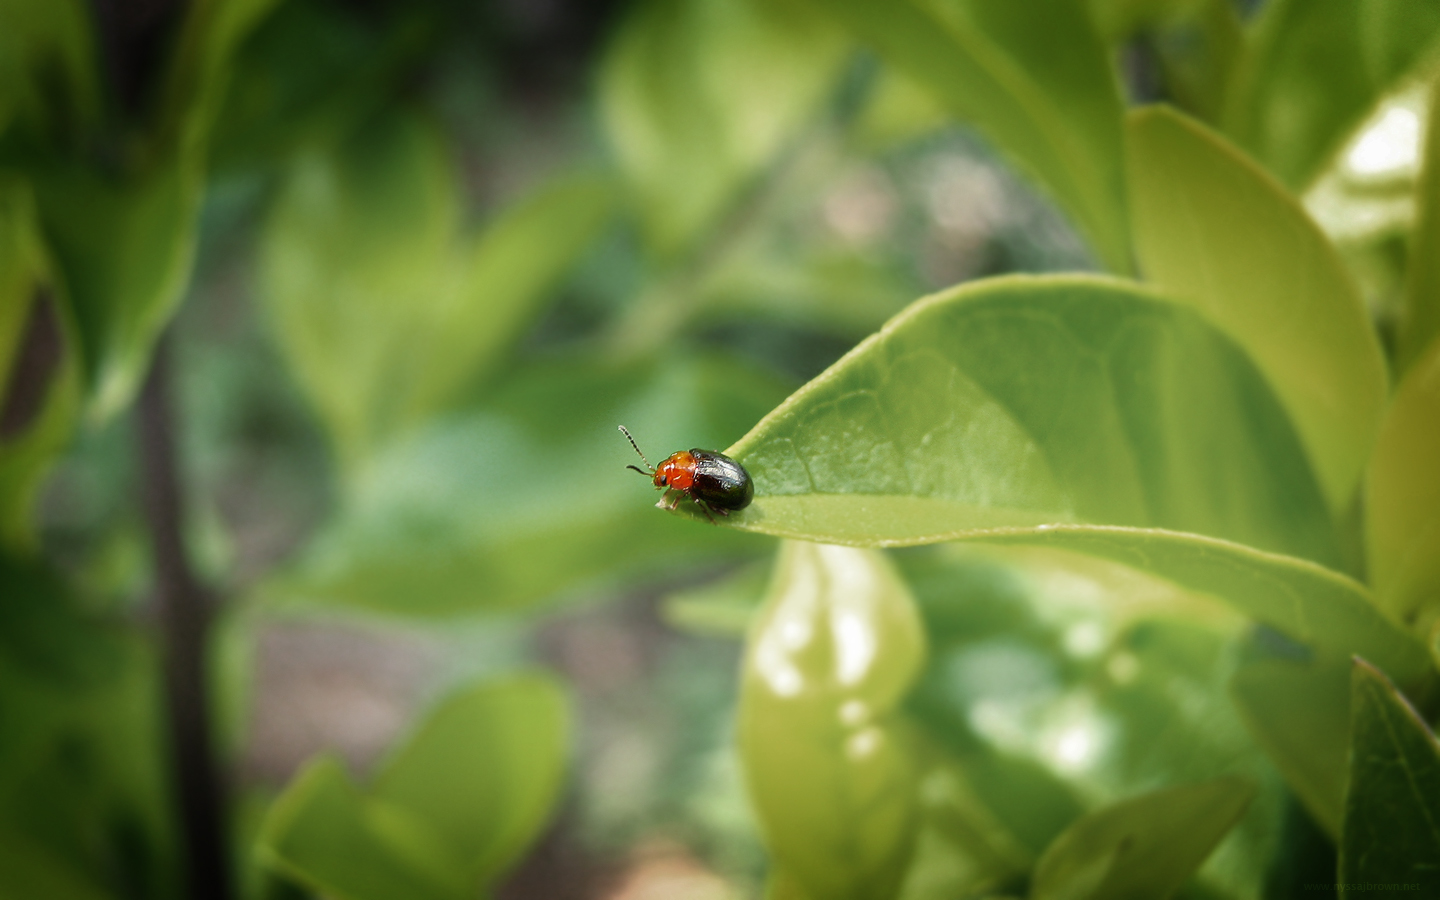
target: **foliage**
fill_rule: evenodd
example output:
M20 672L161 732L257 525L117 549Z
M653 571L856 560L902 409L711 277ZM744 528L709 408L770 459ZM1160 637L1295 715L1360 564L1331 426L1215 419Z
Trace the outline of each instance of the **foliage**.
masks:
M508 897L544 831L628 867L660 834L741 892L788 900L1287 897L1309 882L1421 882L1434 877L1440 639L1440 15L1423 3L1199 0L635 0L534 104L523 38L493 27L505 6L252 0L158 3L150 14L67 0L0 0L0 896L178 898L197 857L189 823L195 745L169 742L189 712L217 711L215 761L246 776L219 828L237 847L233 889L257 900ZM267 779L244 768L256 739L244 709L264 686L266 636L297 623L455 641L427 696L442 698L371 772L327 751ZM713 528L690 502L661 516L614 426L624 423L653 460L679 447L723 448L753 475L756 500ZM592 705L614 665L601 627L567 651L580 606L653 654L654 682L617 729ZM189 631L153 626L185 594L222 597L222 615ZM641 734L647 715L682 734L671 771ZM189 655L217 680L211 692L174 690L175 657ZM669 590L664 626L625 612ZM739 660L738 685L704 681Z

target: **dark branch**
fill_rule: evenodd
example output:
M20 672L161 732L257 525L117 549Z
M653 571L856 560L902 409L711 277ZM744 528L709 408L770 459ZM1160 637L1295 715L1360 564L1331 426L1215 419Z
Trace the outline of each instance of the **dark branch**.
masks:
M169 738L182 842L187 861L188 897L227 900L234 896L229 861L224 790L215 760L208 701L210 697L207 658L211 619L211 598L191 567L184 540L184 505L176 448L174 418L170 393L169 340L160 343L138 405L143 500L151 536L169 726Z

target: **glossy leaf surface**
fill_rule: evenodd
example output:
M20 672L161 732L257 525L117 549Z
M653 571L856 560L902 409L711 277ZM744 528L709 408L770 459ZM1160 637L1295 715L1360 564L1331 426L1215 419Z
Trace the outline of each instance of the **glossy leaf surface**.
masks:
M367 608L409 616L524 607L560 591L600 579L708 559L762 552L766 542L740 537L703 520L688 524L659 514L652 508L659 496L649 481L624 468L639 461L615 426L625 423L653 461L681 448L722 446L784 395L779 385L744 368L699 355L688 359L621 367L583 361L526 368L498 384L488 401L439 420L388 449L357 477L340 511L292 571L270 587L279 596Z
M1131 271L1122 169L1122 101L1106 50L1081 0L1016 3L844 0L826 5L861 40L872 45L887 62L929 88L957 118L978 128L1007 156L1045 188L1077 224L1107 268L1118 273Z
M764 606L750 634L743 671L739 713L740 751L747 783L773 863L808 897L862 900L892 896L904 874L915 836L918 768L896 709L925 661L925 637L907 587L878 551L788 541L783 545Z
M1216 135L1173 111L1153 107L1132 114L1127 125L1132 204L1138 255L1146 278L1202 312L1245 349L1276 391L1298 431L1333 511L1344 509L1351 500L1382 413L1386 389L1385 363L1359 294L1330 243L1285 190Z
M720 4L697 0L639 3L616 35L601 70L600 99L607 131L635 193L644 234L652 251L664 258L682 249L716 219L750 179L771 162L820 111L849 48L842 35L795 0L739 0Z
M476 239L460 235L461 191L439 132L413 117L399 117L361 132L336 151L311 150L295 166L267 226L262 251L262 287L283 348L349 466L358 466L379 444L434 414L481 374L492 370L553 285L592 239L609 211L611 194L603 180L577 177L553 183L509 209Z
M1367 532L1371 578L1382 606L1401 620L1414 623L1426 634L1440 610L1440 342L1434 342L1426 354L1416 362L1397 389L1375 446L1367 483Z
M1440 11L1433 4L1372 2L1315 3L1304 0L1275 0L1266 4L1251 27L1245 61L1232 86L1225 130L1291 189L1303 189L1310 184L1380 97L1433 53L1435 37L1440 33Z
M1360 659L1355 662L1352 685L1352 743L1344 822L1340 845L1339 881L1346 882L1425 884L1440 867L1440 744L1421 718L1382 673Z
M1241 351L1192 311L1125 282L1073 276L996 278L927 297L915 303L771 413L727 452L747 467L755 481L755 503L730 521L750 530L835 543L895 545L945 541L978 529L1075 521L1158 527L1209 534L1310 558L1329 559L1333 552L1324 505L1296 437L1263 380Z
M321 756L299 774L268 814L258 843L268 863L307 885L346 900L398 900L402 898L468 898L510 866L538 832L556 796L568 742L568 713L558 687L549 678L530 676L483 684L447 700L382 768L370 793L355 788L338 759Z
M1227 778L1198 784L1162 789L1121 802L1085 816L1058 837L1038 863L1033 877L1031 900L1164 900L1180 887L1242 815L1254 796L1255 787L1243 779Z

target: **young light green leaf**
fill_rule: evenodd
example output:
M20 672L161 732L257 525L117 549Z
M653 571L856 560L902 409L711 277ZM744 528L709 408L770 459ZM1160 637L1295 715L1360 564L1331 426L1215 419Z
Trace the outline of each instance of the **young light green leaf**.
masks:
M833 900L877 900L893 896L903 876L916 833L918 768L896 710L924 663L924 633L907 588L885 558L876 551L786 541L782 548L766 602L750 635L743 671L739 717L740 752L750 796L775 866L793 880L803 896Z
M1121 125L1123 106L1109 56L1082 0L1048 0L1040 3L930 2L923 0L842 0L824 5L860 39L872 45L888 63L928 87L961 120L976 127L1052 195L1077 224L1105 265L1114 272L1132 270L1124 196Z
M372 797L410 811L445 838L465 862L468 877L487 884L510 868L538 834L550 814L564 773L569 744L569 716L563 692L552 678L532 675L485 683L452 698L428 718L406 745L384 765L373 786Z
M1000 278L967 285L919 300L776 409L728 451L755 478L755 503L729 520L740 527L771 534L853 545L904 545L948 540L977 529L1069 522L1154 526L1213 535L1310 558L1329 560L1335 555L1324 502L1285 414L1245 354L1193 311L1127 282L1078 276Z
M1251 782L1237 778L1223 778L1203 783L1163 789L1123 801L1083 817L1056 839L1036 866L1030 900L1163 900L1178 890L1243 814L1256 792Z
M607 131L635 193L647 244L661 258L682 250L720 214L743 184L776 156L812 116L836 79L849 46L830 24L793 0L735 0L719 4L693 0L638 3L613 40L601 69L600 99Z
M361 793L350 781L338 759L322 756L309 764L271 808L262 827L259 845L263 860L307 885L346 900L467 900L508 868L534 837L547 816L558 789L568 742L568 715L562 693L552 680L536 675L482 684L446 700L381 770L370 793Z
M1352 739L1349 776L1339 857L1339 881L1347 883L1389 883L1424 884L1440 870L1440 744L1424 721L1381 672L1360 659L1355 660L1352 685Z
M1350 723L1349 718L1350 663L1344 658L1302 660L1263 658L1243 662L1233 677L1229 692L1247 728L1312 816L1333 837L1339 837L1347 773Z
M1411 237L1403 299L1396 337L1396 368L1402 373L1440 339L1440 255L1434 251L1440 244L1440 79L1430 89L1429 113L1418 185L1415 190L1417 217Z
M1432 55L1440 28L1440 7L1427 3L1350 2L1317 4L1308 0L1274 0L1264 6L1251 30L1248 50L1232 83L1224 130L1293 190L1307 188L1379 98Z
M611 191L599 178L577 177L556 181L507 211L475 241L460 237L460 192L439 132L414 117L402 117L358 133L335 152L314 149L298 161L266 227L261 260L262 289L286 354L333 436L343 461L353 470L384 441L432 416L482 372L493 367L552 285L594 237L609 212Z
M628 573L763 552L767 542L739 536L705 522L683 523L655 513L656 493L649 481L624 468L639 461L615 427L625 423L654 462L680 448L722 446L783 396L783 387L740 365L694 355L650 364L617 366L578 360L523 369L498 384L485 402L434 422L393 445L357 474L337 516L300 557L296 568L266 588L273 597L354 606L405 616L522 608L581 584Z
M1440 463L1440 347L1438 339L1410 370L1399 385L1377 439L1368 475L1366 517L1370 572L1380 604L1400 620L1414 623L1423 635L1440 615Z
M48 464L69 439L79 408L81 380L79 355L73 325L40 239L33 196L27 185L15 179L0 179L0 543L16 547L33 543L30 514L33 497Z
M1127 126L1132 208L1138 255L1146 278L1200 310L1245 348L1272 385L1295 423L1332 510L1345 510L1351 501L1383 411L1386 388L1385 362L1361 298L1331 245L1286 191L1214 134L1176 112L1156 107L1132 113Z

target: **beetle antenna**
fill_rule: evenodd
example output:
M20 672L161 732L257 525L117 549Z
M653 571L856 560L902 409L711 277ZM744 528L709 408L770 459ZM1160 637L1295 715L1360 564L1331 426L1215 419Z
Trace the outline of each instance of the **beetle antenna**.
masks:
M628 430L623 425L619 425L619 429L625 436L645 464L646 468L652 470L648 473L640 470L632 465L627 467L641 472L641 474L653 474L654 468L649 463Z

